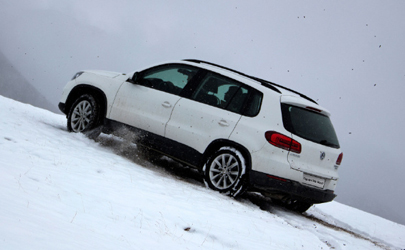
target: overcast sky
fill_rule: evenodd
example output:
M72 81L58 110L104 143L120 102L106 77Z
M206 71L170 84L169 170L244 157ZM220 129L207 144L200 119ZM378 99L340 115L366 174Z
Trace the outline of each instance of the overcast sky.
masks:
M281 84L310 96L330 111L344 154L336 200L401 223L405 225L405 201L403 197L405 171L404 156L402 145L404 139L405 107L403 99L405 92L405 1L399 0L381 1L374 0L352 1L273 1L267 0L209 1L150 1L121 0L107 1L67 0L0 0L0 50L28 80L56 106L59 101L63 87L77 71L85 69L99 69L122 72L131 72L141 67L173 59L196 58L214 62Z

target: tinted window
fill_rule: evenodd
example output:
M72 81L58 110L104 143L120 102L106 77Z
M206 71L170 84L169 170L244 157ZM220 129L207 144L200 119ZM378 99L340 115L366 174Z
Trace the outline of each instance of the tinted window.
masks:
M286 104L281 105L282 110L284 127L290 132L296 135L311 141L324 145L335 148L339 148L339 143L334 129L329 117L313 111L298 107Z
M145 86L164 91L170 93L178 95L187 84L194 76L198 70L194 68L182 65L165 65L154 68L148 70L142 73L140 84Z
M259 113L261 106L263 95L262 93L256 90L251 90L246 108L243 114L247 116L253 117L257 115Z
M249 92L247 87L238 82L228 78L218 75L212 73L208 73L197 88L191 97L191 99L210 105L225 109L237 113L241 113L244 104L247 98Z

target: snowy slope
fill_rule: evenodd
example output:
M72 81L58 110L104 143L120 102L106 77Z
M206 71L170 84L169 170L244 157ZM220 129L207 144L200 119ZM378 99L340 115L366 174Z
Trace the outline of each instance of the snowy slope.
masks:
M164 158L154 165L139 158L135 146L112 136L102 135L98 141L92 141L80 134L67 133L65 117L5 98L0 96L0 249L190 249L376 249L405 249L405 226L401 225L335 202L315 206L304 215L294 214L274 205L254 193L240 200L231 199L205 188L196 176L195 172Z

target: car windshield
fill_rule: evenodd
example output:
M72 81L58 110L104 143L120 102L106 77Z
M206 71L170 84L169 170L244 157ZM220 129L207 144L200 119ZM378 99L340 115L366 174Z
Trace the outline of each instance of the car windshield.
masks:
M339 143L334 129L330 119L328 116L312 111L302 108L294 106L287 104L281 104L283 119L284 127L290 132L298 136L311 141L327 146L335 148L340 148Z

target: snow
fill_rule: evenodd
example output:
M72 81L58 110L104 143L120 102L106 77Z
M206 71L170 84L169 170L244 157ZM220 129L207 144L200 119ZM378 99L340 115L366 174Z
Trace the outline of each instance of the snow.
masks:
M292 213L268 202L259 206L255 200L266 201L257 194L251 194L237 201L206 188L193 171L165 158L153 164L142 159L138 154L136 146L113 136L102 135L97 141L91 140L82 135L66 132L66 117L5 98L0 95L0 201L0 249L203 249L387 249L405 249L405 226L395 223L336 202L314 206L304 215Z

